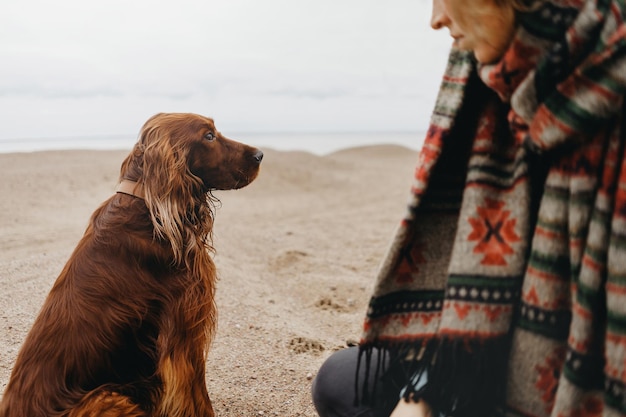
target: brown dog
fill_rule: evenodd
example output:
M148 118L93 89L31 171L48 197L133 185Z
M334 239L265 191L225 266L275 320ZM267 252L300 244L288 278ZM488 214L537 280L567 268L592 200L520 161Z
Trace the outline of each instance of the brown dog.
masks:
M241 188L253 181L258 174L263 153L259 150L223 137L215 128L213 120L195 114L157 114L144 124L138 142L122 165L118 192L96 210L83 237L52 288L19 354L0 407L0 417L80 416L84 417L153 416L185 417L214 415L205 384L205 359L216 326L215 289L215 267L210 254L212 250L213 201L210 191Z

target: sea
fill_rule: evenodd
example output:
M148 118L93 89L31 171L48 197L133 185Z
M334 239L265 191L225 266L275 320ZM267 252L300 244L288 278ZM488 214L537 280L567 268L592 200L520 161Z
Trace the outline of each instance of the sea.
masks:
M232 139L243 142L262 149L267 148L282 151L303 151L323 155L349 148L376 145L395 145L405 147L410 150L419 150L426 134L422 132L377 132L355 133L288 133L284 132L276 133L243 133L227 135ZM108 135L106 136L57 137L38 138L0 139L0 153L31 152L53 150L123 150L132 148L137 139L134 135Z

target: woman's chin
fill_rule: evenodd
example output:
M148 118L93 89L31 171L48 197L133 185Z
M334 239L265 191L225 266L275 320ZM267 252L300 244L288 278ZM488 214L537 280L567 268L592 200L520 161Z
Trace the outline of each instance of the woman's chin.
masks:
M478 49L474 49L473 51L476 59L479 63L484 65L493 64L499 61L503 54L496 51L486 51Z

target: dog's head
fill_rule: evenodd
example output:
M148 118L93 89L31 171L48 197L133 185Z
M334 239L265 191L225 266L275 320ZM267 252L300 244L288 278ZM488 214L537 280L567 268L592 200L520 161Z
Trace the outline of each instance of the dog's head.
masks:
M247 185L257 177L263 156L260 150L226 138L217 130L212 119L200 115L187 113L160 113L147 120L141 130L139 140L122 165L120 179L137 182L142 189L157 235L170 241L179 259L183 258L181 251L189 239L190 229L196 235L205 238L210 232L212 225L211 191L218 190L238 189Z
M121 174L122 178L138 182L146 188L152 188L153 193L176 191L173 189L193 185L196 190L204 193L214 190L224 190L241 188L253 181L258 174L263 155L262 151L244 144L226 138L217 130L212 119L201 115L186 113L160 113L147 120L141 130L139 141L123 165Z

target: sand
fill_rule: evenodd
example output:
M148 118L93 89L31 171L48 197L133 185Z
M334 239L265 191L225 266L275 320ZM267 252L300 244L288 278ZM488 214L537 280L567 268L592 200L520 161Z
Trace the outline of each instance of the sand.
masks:
M217 300L219 315L218 332L210 351L206 369L207 385L217 416L317 416L310 397L311 382L325 357L359 339L363 317L374 282L374 276L391 237L404 212L416 158L416 151L394 146L370 146L319 156L303 152L281 152L267 149L258 180L242 190L216 193L222 203L216 214L215 231L216 262L219 274ZM120 164L128 151L60 151L30 153L0 154L0 337L0 392L4 391L17 353L45 297L83 232L91 213L105 199L114 192Z

